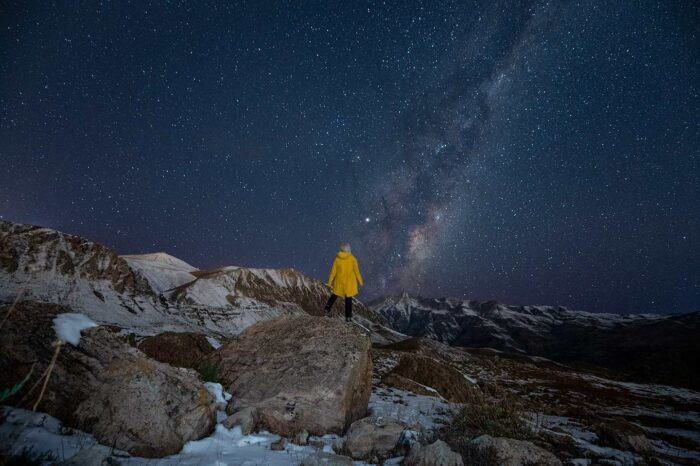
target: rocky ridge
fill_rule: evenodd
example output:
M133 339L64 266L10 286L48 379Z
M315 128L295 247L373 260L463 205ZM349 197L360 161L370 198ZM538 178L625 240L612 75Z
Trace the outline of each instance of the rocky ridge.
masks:
M100 323L117 325L129 332L144 336L165 331L184 332L191 331L202 332L213 337L223 337L237 334L253 323L286 314L303 314L320 315L329 293L323 282L304 275L293 269L262 269L231 266L202 271L181 260L165 253L120 256L104 246L83 238L43 227L0 221L0 301L11 302L20 294L24 299L61 304L83 313ZM385 326L386 320L357 300L354 306L358 321L372 330L373 341L386 343L400 339L400 335ZM342 303L335 303L333 315L342 315Z
M602 366L626 375L630 380L672 384L692 388L700 388L700 373L696 369L700 364L700 313L664 316L649 314L610 314L575 311L559 306L511 306L492 301L484 302L446 298L424 298L403 293L397 296L389 296L370 302L369 306L385 317L394 329L404 334L431 338L451 345L465 347L481 347L545 357L562 362Z

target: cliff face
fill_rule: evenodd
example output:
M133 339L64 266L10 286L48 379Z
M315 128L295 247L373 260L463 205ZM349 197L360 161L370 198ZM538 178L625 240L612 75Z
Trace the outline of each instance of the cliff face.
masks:
M65 305L75 309L94 309L95 318L105 317L120 322L128 321L138 314L147 319L158 313L162 306L156 294L146 279L131 268L127 262L105 246L80 237L63 233L47 228L1 221L0 226L0 300L10 301L21 293L25 297L39 301Z

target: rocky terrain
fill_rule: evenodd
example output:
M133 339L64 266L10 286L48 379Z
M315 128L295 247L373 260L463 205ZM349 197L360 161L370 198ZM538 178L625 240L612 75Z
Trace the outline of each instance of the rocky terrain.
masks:
M167 330L179 332L195 330L217 338L239 333L253 323L286 314L303 314L320 315L329 293L323 282L304 275L292 269L260 269L232 266L206 270L200 270L166 253L120 256L104 246L80 237L36 226L0 221L0 301L13 301L19 294L23 298L42 302L62 304L87 315L97 322L118 325L125 331L140 335L147 335ZM386 327L384 318L357 300L353 311L365 327L371 328L373 341L385 343L396 340L398 335ZM338 302L333 307L334 316L343 314L342 303Z
M370 302L369 306L386 318L394 329L407 335L428 337L454 346L490 348L546 357L557 361L607 367L633 381L664 383L692 388L700 388L700 338L700 312L665 316L649 314L626 315L582 312L559 306L518 306L506 305L492 301L486 302L448 298L422 298L404 293L397 296L389 296Z
M615 331L621 340L628 325L665 322L687 325L655 316L608 316L564 310L494 308L500 319L485 319L479 329L495 342L507 342L506 351L483 347L456 347L433 339L449 328L451 308L445 309L445 317L427 317L425 337L408 337L384 325L398 317L380 306L362 307L356 323L344 323L339 307L330 318L319 316L327 292L321 282L294 271L229 267L204 272L164 253L122 257L90 241L43 228L1 222L0 227L0 365L0 393L3 405L0 417L0 464L129 465L318 465L323 464L486 465L699 464L700 458L700 394L692 389L628 381L615 371L528 355L525 336L542 331L542 321L550 325L538 342L558 334L556 329L567 320L590 322L601 332ZM416 329L416 314L408 312L409 328ZM595 345L581 336L573 345ZM488 309L469 304L474 314Z

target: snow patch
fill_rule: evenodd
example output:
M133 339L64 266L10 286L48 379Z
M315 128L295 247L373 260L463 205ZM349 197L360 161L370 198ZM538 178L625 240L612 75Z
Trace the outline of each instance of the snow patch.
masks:
M214 349L217 349L222 346L222 345L218 339L208 336L206 338L207 340Z
M212 382L206 382L205 385L210 394L214 397L217 403L225 403L229 401L232 397L231 393L225 392L221 384Z
M78 313L65 313L57 316L53 321L55 330L58 338L69 343L74 346L78 346L80 341L81 331L85 329L98 326L97 324L85 315Z
M131 456L127 453L99 444L93 436L75 429L65 429L59 420L47 414L7 407L5 411L6 417L0 425L0 448L14 455L21 454L22 450L31 448L32 453L38 455L49 453L55 460L46 460L41 464L45 466L69 459L82 450L89 448L101 450L106 454L112 453L122 466L172 466L237 465L298 466L304 459L316 456L316 448L310 445L303 446L294 444L288 441L283 451L270 451L271 443L278 440L280 436L267 432L260 432L243 436L240 426L227 430L221 423L217 425L212 435L203 439L187 442L179 453L162 458L144 458ZM338 436L326 435L322 437L313 436L309 439L324 443L323 451L332 452L331 445ZM368 464L357 460L356 466Z
M419 425L425 431L431 431L440 426L447 424L459 409L459 404L452 403L440 397L419 395L404 390L393 388L380 388L372 391L368 406L369 413L373 416L397 419L408 424Z

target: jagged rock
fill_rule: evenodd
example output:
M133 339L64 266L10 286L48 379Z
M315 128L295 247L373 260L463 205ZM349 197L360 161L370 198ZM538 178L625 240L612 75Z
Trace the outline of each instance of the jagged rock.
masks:
M300 466L353 466L352 459L348 457L325 452L316 452L316 453L302 460Z
M610 420L607 419L592 427L601 444L610 447L625 451L631 450L641 453L654 449L644 434L644 430L637 425L628 421L620 419Z
M108 328L96 327L84 331L78 348L64 343L56 361L44 398L38 408L60 419L68 426L92 433L102 443L139 456L156 457L177 453L185 442L201 438L209 434L215 424L215 401L193 370L178 368L149 359L138 350L122 342ZM46 369L54 351L52 344L55 339L52 320L57 315L71 310L62 306L29 302L21 302L4 326L0 339L0 386L11 386L27 373L33 362L37 362L33 376L25 386L30 387ZM10 403L29 408L36 398L36 392L23 401L21 391Z
M270 449L274 451L279 451L284 450L286 444L286 440L284 437L280 437L277 441L272 442L270 446Z
M346 436L345 449L354 459L370 459L375 456L379 458L387 458L396 448L407 425L393 419L380 419L371 417L367 417L354 422L349 428Z
M294 443L298 445L307 445L309 441L309 433L305 430L300 431L295 438Z
M473 388L460 372L448 365L436 359L414 354L403 354L397 366L382 380L389 385L402 381L397 378L392 379L392 376L401 376L404 380L403 388L411 389L406 385L405 379L409 379L414 382L434 389L443 397L454 402L467 402L473 399ZM422 393L428 390L423 387L418 390ZM432 395L437 394L433 391Z
M402 463L403 466L463 466L463 461L461 455L451 450L449 446L440 439L431 444L425 446L416 443Z
M501 437L492 437L488 435L482 435L469 442L480 450L490 450L494 453L498 460L498 464L504 466L522 466L534 464L542 466L562 466L561 461L548 451L528 441L524 441Z
M370 341L353 326L339 320L301 315L281 317L257 323L248 328L236 339L224 345L207 357L206 361L216 365L220 381L233 396L226 410L231 413L247 407L256 406L260 422L258 426L290 438L303 430L315 435L331 433L341 434L349 423L365 415L371 390L372 363L369 355Z
M344 451L346 438L344 437L337 437L333 439L331 444L332 448L335 452L339 452Z
M242 434L247 435L255 431L258 420L257 412L254 407L247 407L227 417L222 424L229 429L235 426L241 426Z
M654 450L654 446L650 439L643 435L630 435L627 439L629 444L633 451L640 453L650 452Z
M126 261L104 246L80 237L33 225L19 224L0 220L0 299L11 301L23 289L26 299L59 302L77 309L88 309L124 322L135 315L149 314L157 304L158 298L145 279L131 269Z
M147 337L138 344L138 348L150 357L157 360L174 366L181 367L198 368L199 361L205 356L214 350L205 335L191 332L185 332L181 333L173 332L166 332L153 336Z

